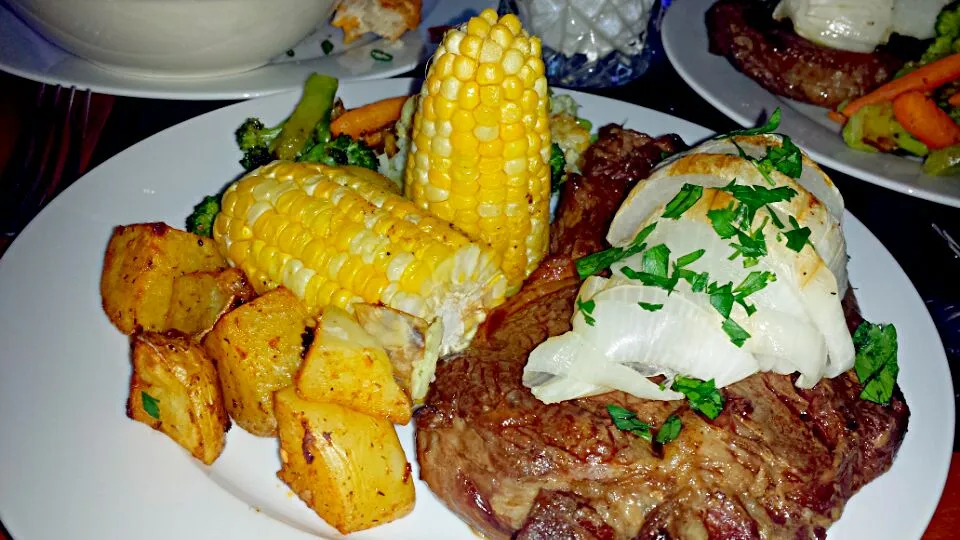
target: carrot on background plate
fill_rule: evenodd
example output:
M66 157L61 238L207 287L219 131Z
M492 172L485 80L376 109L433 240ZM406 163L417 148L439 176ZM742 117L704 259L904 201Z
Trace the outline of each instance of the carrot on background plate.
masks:
M938 107L935 101L920 91L908 91L897 96L893 101L894 116L906 131L933 150L960 144L960 126L948 114Z
M883 85L871 92L852 101L841 110L842 114L849 118L864 106L879 103L892 101L905 92L917 91L922 93L929 92L945 84L960 78L960 54L954 54L921 67L916 70Z
M331 134L335 137L342 134L346 134L353 138L357 139L366 134L378 131L397 121L400 117L403 106L408 98L407 96L397 96L372 103L356 108L345 111L330 123Z

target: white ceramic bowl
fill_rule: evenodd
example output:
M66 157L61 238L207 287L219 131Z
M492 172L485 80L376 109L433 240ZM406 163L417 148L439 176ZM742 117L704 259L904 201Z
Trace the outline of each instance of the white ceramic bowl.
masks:
M241 72L264 65L272 58L293 47L330 15L335 0L6 0L16 13L48 39L63 48L104 67L141 76L164 77L207 77Z

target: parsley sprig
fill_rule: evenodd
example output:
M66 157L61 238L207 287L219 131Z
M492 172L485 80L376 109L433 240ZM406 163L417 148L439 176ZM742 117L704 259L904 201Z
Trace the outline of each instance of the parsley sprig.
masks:
M608 268L615 263L642 251L646 248L645 240L654 230L656 226L656 221L641 230L630 244L624 247L614 247L582 257L575 262L578 273L581 279L584 279Z
M141 398L144 411L150 416L155 419L160 419L159 400L149 394L145 391L141 391Z
M594 309L597 303L592 299L585 302L581 299L577 297L576 305L576 309L583 314L585 322L590 326L595 326L597 320L592 315Z
M701 413L709 419L716 419L724 408L725 400L722 394L716 387L713 379L705 381L691 377L677 375L670 389L685 394L692 409Z
M874 324L864 320L854 333L853 340L856 351L855 364L855 371L862 387L860 398L874 403L887 404L891 399L899 371L897 360L898 346L896 329L892 324Z
M702 197L703 187L699 185L687 183L683 185L677 195L667 204L661 217L673 219L678 219Z
M676 439L682 430L682 423L679 417L671 414L664 422L653 437L653 426L640 420L634 412L614 404L608 404L607 410L616 427L621 430L630 432L645 440L662 444L666 444Z

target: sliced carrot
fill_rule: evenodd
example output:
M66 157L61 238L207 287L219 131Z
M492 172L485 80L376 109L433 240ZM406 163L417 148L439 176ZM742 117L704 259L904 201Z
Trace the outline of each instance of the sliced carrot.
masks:
M836 111L829 111L826 116L831 120L837 123L842 125L846 123L847 117L840 113Z
M353 109L347 110L331 122L330 128L333 136L344 134L356 139L367 133L375 132L380 130L399 119L403 105L407 101L407 96L399 96L382 100Z
M954 94L948 99L948 103L952 106L956 107L960 107L960 92Z
M910 73L886 83L873 91L850 102L841 111L848 119L861 108L867 105L892 101L902 93L912 91L929 92L945 84L960 78L960 54L955 54L928 64Z
M951 117L938 107L935 101L919 91L910 91L898 95L893 102L893 110L896 120L903 126L905 130L933 150L939 149L954 145L960 144L960 126Z

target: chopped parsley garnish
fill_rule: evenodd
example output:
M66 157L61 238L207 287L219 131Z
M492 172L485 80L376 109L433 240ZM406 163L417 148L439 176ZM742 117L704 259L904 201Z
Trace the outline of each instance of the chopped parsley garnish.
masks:
M584 318L586 323L590 326L595 326L596 320L592 315L594 309L596 304L594 300L591 300L584 302L578 297L576 304L577 310L583 313Z
M638 305L643 309L647 311L654 312L659 310L663 308L663 304L659 304L642 302L638 302Z
M710 297L710 303L725 319L729 318L734 302L734 296L732 290L732 282L721 286L715 282L708 285L706 292Z
M575 263L579 276L582 279L608 268L613 264L617 262L642 251L647 247L644 241L653 231L656 226L656 221L641 230L630 244L625 247L614 247L580 258Z
M709 277L708 272L703 272L697 275L691 280L689 280L691 287L692 292L701 292L705 290L708 285Z
M853 342L856 349L855 370L862 387L860 398L869 401L880 404L887 404L891 399L899 371L897 360L898 346L896 328L891 324L875 324L865 321L856 330L853 337Z
M661 277L666 277L668 272L670 249L664 244L658 244L645 251L642 258L642 264L643 272Z
M629 279L637 280L645 285L662 288L670 293L674 290L680 278L679 270L670 275L668 274L670 249L664 244L659 244L644 252L642 260L642 270L638 271L626 266L620 268L621 272Z
M799 227L799 223L792 215L788 218L793 229L783 233L787 241L786 246L793 251L800 252L804 246L809 242L809 238L811 234L811 230L807 227Z
M734 300L746 310L748 316L752 315L756 310L754 306L746 302L747 297L765 288L768 283L776 281L776 275L768 271L753 271L733 290Z
M370 55L374 60L384 62L388 62L393 60L393 55L384 51L380 49L371 49Z
M639 437L649 441L652 440L651 426L648 424L639 420L635 413L618 405L608 404L607 410L616 427L623 431L628 431Z
M684 184L676 196L666 205L665 210L661 217L665 218L678 219L702 197L703 187L699 185L691 184Z
M671 389L686 395L691 409L701 413L709 419L716 419L722 411L725 401L721 392L716 388L714 380L705 381L690 377L678 376L674 379Z
M143 390L141 394L143 409L147 414L155 419L160 419L159 400L155 398Z
M788 201L798 194L795 189L787 186L783 186L775 188L767 188L762 186L742 185L737 185L735 179L725 186L719 189L728 193L739 202L736 212L740 227L750 227L758 210L770 204L783 201Z
M746 136L764 134L770 133L778 129L781 119L781 112L779 108L776 108L774 112L771 114L766 123L761 126L757 127L732 131L720 136L720 138L728 138L736 136Z
M734 203L730 203L726 208L707 211L707 216L710 221L713 228L718 235L723 239L727 239L732 237L737 234L737 229L734 225L737 215L734 209Z
M759 258L767 254L765 239L762 231L769 219L765 218L757 229L750 233L737 229L736 233L738 242L731 243L730 246L734 248L734 253L728 258L732 260L739 256L744 256L743 266L746 268L757 264Z
M705 249L699 249L678 258L675 263L676 267L681 269L691 264L700 258L705 254Z
M324 55L329 55L333 51L334 47L333 43L330 40L326 39L321 42L321 48Z
M682 427L682 423L679 417L675 415L670 415L664 422L657 432L655 439L656 442L662 444L666 444L676 439L680 434Z
M792 141L787 135L781 135L782 143L781 147L768 146L766 155L755 163L765 177L774 170L776 170L789 177L794 178L800 178L802 171L802 154L799 148Z
M607 410L615 426L622 431L628 431L645 440L662 444L666 444L676 439L681 431L682 423L677 415L669 416L657 432L655 440L653 436L652 426L638 419L637 415L633 412L617 405L609 404Z
M752 336L737 323L733 320L727 317L724 321L721 327L728 336L733 344L738 347L742 347L746 340Z

